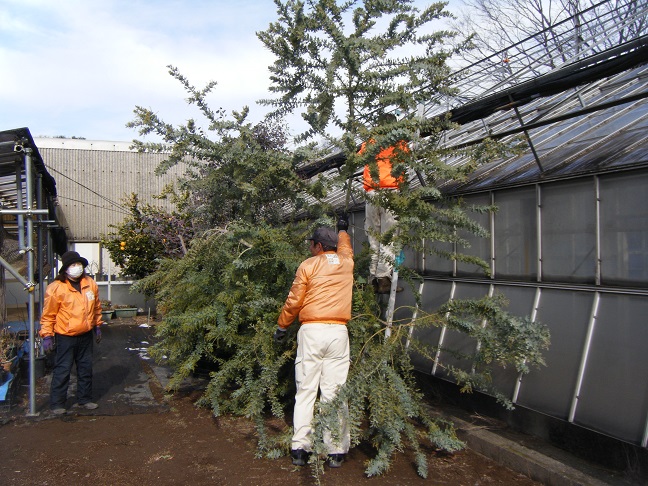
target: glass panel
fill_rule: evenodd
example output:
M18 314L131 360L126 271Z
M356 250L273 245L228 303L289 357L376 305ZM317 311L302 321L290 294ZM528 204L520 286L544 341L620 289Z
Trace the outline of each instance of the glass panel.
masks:
M441 348L449 350L440 352L440 364L444 366L453 366L468 371L472 369L472 359L457 358L449 351L469 355L473 355L476 349L477 341L463 333L452 330L447 330L445 337ZM489 286L476 284L458 283L455 293L455 299L478 299L483 297L489 293ZM437 376L449 378L448 374L443 367L437 368Z
M505 310L513 315L520 316L527 316L531 313L536 290L534 287L525 287L497 286L494 293L504 295L509 303ZM493 386L507 397L511 399L513 396L514 387L519 374L514 367L507 367L505 370L500 367L492 367L492 374Z
M409 282L402 281L400 284L404 290L396 294L396 299L394 309L393 321L394 325L408 324L410 322L415 310L416 304L416 300L414 292L418 292L419 286L419 282L414 282L414 290ZM380 297L379 296L383 310L387 308L387 302L390 295L382 295Z
M543 185L541 194L542 206L542 254L543 260L542 281L552 281L590 283L595 283L596 261L596 205L593 179L587 181Z
M646 422L648 407L648 354L645 347L648 342L648 324L646 320L648 313L648 299L643 296L604 295L601 298L596 325L594 330L582 387L574 422L634 443L641 441Z
M648 287L648 174L644 172L618 176L600 177L601 209L601 276L603 284L631 284Z
M405 247L403 251L404 253L405 259L403 263L404 266L417 272L421 272L421 266L422 268L421 259L421 254L415 251L408 247Z
M349 216L349 232L352 239L352 243L354 248L354 253L359 253L362 249L364 243L368 244L368 239L364 227L365 216L363 211L351 213Z
M585 340L594 294L592 293L544 289L541 295L537 317L538 321L548 326L551 334L551 343L549 349L544 352L546 366L534 368L522 379L518 401L520 405L564 419L568 418L572 398L576 385L581 356Z
M469 248L458 247L457 251L464 254L479 257L490 264L490 238L485 238L476 236L464 231L459 231L460 236L468 242ZM459 275L470 276L484 276L483 270L479 267L459 262L457 267ZM475 196L468 196L464 198L467 205L481 206L490 205L490 196L486 194ZM473 213L470 215L473 220L488 231L490 231L489 214Z
M422 306L421 315L425 313L434 313L439 307L450 299L452 284L451 282L438 282L430 280L425 280L421 298ZM441 329L437 327L427 327L423 328L417 327L413 333L413 339L419 341L424 344L436 347L438 345ZM426 373L430 374L432 370L433 362L432 360L414 351L411 355L412 362L415 368Z
M452 261L432 253L428 253L425 257L425 267L424 271L428 274L435 274L452 275L454 266ZM450 243L435 242L433 246L441 251L452 253L453 249L453 245ZM426 241L426 248L430 248L432 244Z
M498 209L495 215L495 277L512 277L535 281L537 273L537 245L536 200L535 187L527 188L498 192L495 197L495 203Z

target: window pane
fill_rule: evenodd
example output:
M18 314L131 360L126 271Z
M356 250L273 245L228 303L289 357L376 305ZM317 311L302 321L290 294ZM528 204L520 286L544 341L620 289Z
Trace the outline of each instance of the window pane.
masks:
M495 204L498 209L495 215L495 276L520 278L526 280L535 280L537 275L537 247L536 200L535 187L498 192L495 197Z
M425 272L428 274L435 274L452 275L453 271L453 261L431 252L425 255ZM426 242L426 248L428 249L434 247L439 251L446 252L451 254L453 250L453 246L451 243L437 242L433 243Z
M535 287L516 287L499 285L495 287L495 294L501 294L507 299L508 303L505 309L510 314L522 317L531 315L536 290ZM502 393L508 398L512 399L515 386L519 373L514 366L510 366L503 368L497 365L491 366L492 380L492 384L496 390Z
M549 328L551 335L551 343L549 348L543 352L547 367L532 368L529 374L522 379L518 403L526 407L564 419L568 418L571 402L576 386L579 367L593 301L593 293L543 289L540 299L537 320Z
M638 284L644 287L648 286L648 173L634 173L630 175L600 177L601 207L601 276L603 284Z
M542 204L542 281L594 283L596 268L596 205L593 178L585 181L542 186L541 200Z
M430 280L426 280L421 295L421 299L422 307L419 316L436 312L439 307L444 304L450 299L452 282L438 282ZM431 326L426 328L416 327L413 332L413 338L421 343L436 349L438 345L442 328ZM433 361L429 356L424 356L420 353L413 351L411 355L412 362L415 368L426 373L430 374L433 366ZM432 354L433 350L427 350Z
M465 333L453 330L447 330L441 349L448 350L440 352L440 363L445 366L452 366L467 371L471 370L473 364L472 360L460 355L472 356L476 349L477 343L476 339L470 337ZM486 285L463 283L458 283L456 288L455 295L455 300L472 299L479 299L488 294L490 286ZM451 379L442 366L437 371L437 376L445 377ZM459 357L458 355L452 353L459 353Z
M459 235L467 241L470 247L466 248L460 247L457 249L458 253L478 257L490 265L490 239L473 235L465 231L460 231ZM458 275L471 276L484 276L484 272L481 268L474 265L458 262L457 267ZM490 205L490 196L487 194L476 196L468 196L464 198L466 204L476 206L483 206ZM488 231L490 231L489 215L486 213L471 213L470 215L473 220Z
M641 441L646 422L646 412L648 408L648 355L645 348L648 341L648 326L645 319L648 314L648 299L643 296L602 295L593 336L574 422L634 443Z

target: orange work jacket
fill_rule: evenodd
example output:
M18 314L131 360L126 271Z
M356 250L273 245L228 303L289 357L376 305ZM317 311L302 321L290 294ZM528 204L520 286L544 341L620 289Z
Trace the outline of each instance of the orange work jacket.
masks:
M288 296L278 319L278 326L284 329L288 328L298 315L301 324L316 323L347 324L351 317L351 309L353 285L353 252L349 235L343 231L338 233L338 244L337 251L328 251L307 259L299 266Z
M84 275L80 281L81 292L76 291L68 281L55 280L47 286L42 316L40 320L40 336L44 337L59 334L71 336L83 334L102 324L101 315L101 306L97 284L92 278Z

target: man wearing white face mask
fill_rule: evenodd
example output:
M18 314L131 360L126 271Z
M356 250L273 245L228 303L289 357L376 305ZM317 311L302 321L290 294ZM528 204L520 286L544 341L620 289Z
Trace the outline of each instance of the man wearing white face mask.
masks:
M43 350L47 353L55 351L55 360L52 375L50 398L50 409L53 414L60 415L66 413L67 393L72 367L75 363L77 372L77 405L88 410L96 409L98 405L92 401L92 368L93 332L98 344L101 339L101 306L98 287L95 281L84 273L89 262L74 251L68 251L61 256L62 265L56 278L46 289L40 334L43 339Z

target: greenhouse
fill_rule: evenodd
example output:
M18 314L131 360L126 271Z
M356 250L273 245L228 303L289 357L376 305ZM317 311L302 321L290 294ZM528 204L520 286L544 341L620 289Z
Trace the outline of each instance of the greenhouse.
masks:
M542 47L543 33L457 72L457 97L434 100L415 115L448 116L459 126L444 136L445 147L460 149L477 143L488 137L505 141L524 140L525 153L485 163L466 180L440 185L445 195L462 198L467 205L494 205L498 210L474 216L490 233L489 239L466 235L471 247L463 251L489 262L490 276L473 266L408 251L405 265L423 276L415 290L421 293L422 311L433 312L449 299L470 299L501 294L508 300L510 312L548 325L552 343L546 355L546 367L533 370L523 378L512 369L494 373L494 384L522 411L530 411L546 423L532 431L552 440L555 430L580 429L645 449L648 445L648 381L648 359L644 350L648 335L645 316L648 312L648 127L648 37L639 35L603 49L600 45L621 37L628 24L616 22L613 13L599 14L592 8L579 38L572 30L554 27L560 45L567 46L560 61ZM449 378L437 365L441 359L469 372L473 363L455 359L450 352L474 350L480 344L460 333L442 328L415 332L417 338L438 348L437 360L413 357L418 371L443 379ZM327 174L341 166L344 159L335 155L302 168L304 175ZM416 309L414 292L407 288L396 299L396 319L408 319ZM363 228L362 201L356 201L355 228ZM648 5L635 11L635 20L646 17ZM363 230L354 233L356 246L366 240ZM341 207L344 195L338 192L331 199ZM464 164L461 156L447 160L448 164ZM412 184L426 183L412 173ZM448 244L446 252L458 251ZM354 182L360 187L360 176Z
M601 446L617 466L631 455L648 456L648 358L645 349L648 338L648 195L648 38L642 23L648 15L648 4L639 2L622 21L604 1L579 13L577 32L572 18L478 62L453 65L453 94L443 93L413 113L396 112L399 117L430 119L445 117L455 126L440 137L441 148L453 153L443 163L453 167L469 163L461 151L491 139L523 150L483 163L464 180L429 181L415 170L408 174L412 187L436 185L447 199L461 200L465 207L492 207L490 211L472 213L477 223L489 233L485 239L468 233L460 235L470 244L463 249L451 243L422 242L449 255L464 253L487 262L488 273L474 265L405 248L403 266L416 274L396 297L388 321L413 322L419 313L434 313L448 301L502 295L510 313L548 326L552 344L544 353L546 365L523 375L512 368L494 370L493 383L516 408L497 412L516 427L568 448L584 439ZM67 249L66 225L76 226L75 245L97 254L96 275L108 274L105 287L111 297L111 263L106 273L97 230L88 224L94 207L84 207L66 218L57 207L56 187L27 128L0 132L3 232L3 265L29 293L30 341L34 340L34 315L45 276L54 270L48 263ZM482 343L447 327L413 328L410 337L436 349L434 357L411 351L415 371L436 386L453 388L454 379L447 365L471 373L476 364L466 359ZM105 180L102 193L117 184L135 183L138 191L152 190L147 171L141 179L127 172L137 163L158 164L161 158L124 151L118 156L115 148L67 152L51 146L42 149L52 167L77 172L90 180L111 162L116 173ZM354 191L338 189L326 198L334 209L349 209L351 242L358 251L366 242L361 174L357 172L349 185ZM346 162L344 156L336 153L296 168L302 179L332 178ZM30 369L30 413L34 414L34 362ZM112 218L97 222L99 228L115 224ZM495 402L488 394L476 398L487 404ZM546 48L547 36L559 49Z

